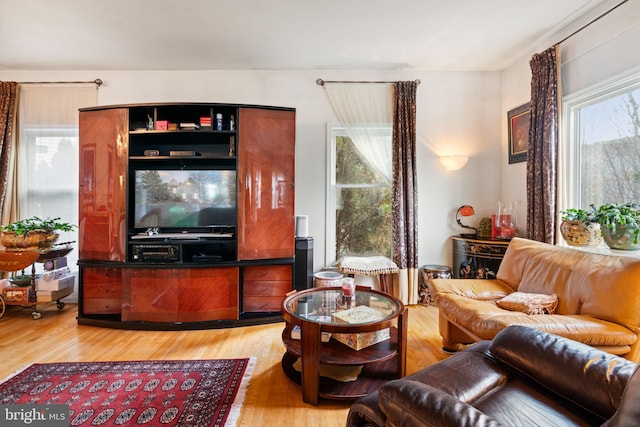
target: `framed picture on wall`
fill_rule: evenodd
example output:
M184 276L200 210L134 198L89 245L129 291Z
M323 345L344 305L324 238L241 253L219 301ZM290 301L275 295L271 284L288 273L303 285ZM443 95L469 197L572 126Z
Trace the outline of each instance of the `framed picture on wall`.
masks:
M509 164L527 161L527 156L530 122L530 102L508 111L508 158Z

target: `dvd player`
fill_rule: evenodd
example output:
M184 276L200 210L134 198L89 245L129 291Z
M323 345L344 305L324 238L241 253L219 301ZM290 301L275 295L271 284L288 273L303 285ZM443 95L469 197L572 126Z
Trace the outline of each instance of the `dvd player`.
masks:
M180 261L180 245L162 244L141 244L137 244L132 246L132 261Z

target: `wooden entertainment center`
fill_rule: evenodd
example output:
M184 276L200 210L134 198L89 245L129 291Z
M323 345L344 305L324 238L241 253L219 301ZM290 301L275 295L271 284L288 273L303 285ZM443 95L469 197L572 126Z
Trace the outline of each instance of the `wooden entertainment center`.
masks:
M294 189L295 109L290 108L229 104L186 103L182 104L142 104L95 107L80 110L79 264L79 296L78 323L130 329L194 329L232 326L281 320L281 304L286 294L294 289Z

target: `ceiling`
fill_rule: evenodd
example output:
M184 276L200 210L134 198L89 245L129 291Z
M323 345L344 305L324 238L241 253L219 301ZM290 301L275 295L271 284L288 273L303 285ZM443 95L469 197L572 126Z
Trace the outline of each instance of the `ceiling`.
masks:
M605 1L595 0L240 0L0 0L0 70L380 70L475 71L504 69L525 49L535 45L536 40L551 34Z

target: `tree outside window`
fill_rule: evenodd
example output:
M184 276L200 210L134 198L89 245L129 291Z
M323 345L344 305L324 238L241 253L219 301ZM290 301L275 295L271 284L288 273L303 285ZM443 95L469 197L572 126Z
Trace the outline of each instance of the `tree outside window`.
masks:
M349 137L345 135L336 135L334 141L335 168L334 172L335 182L333 192L335 209L332 213L335 221L335 259L339 259L344 256L365 256L376 255L391 256L391 189L388 183L376 174L363 158Z

